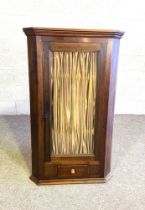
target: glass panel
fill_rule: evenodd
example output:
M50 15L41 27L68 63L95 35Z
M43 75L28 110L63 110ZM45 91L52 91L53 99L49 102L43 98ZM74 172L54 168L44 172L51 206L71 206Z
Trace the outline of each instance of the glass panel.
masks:
M51 106L52 118L51 132L52 146L52 155L57 156L62 156L66 155L70 156L77 155L92 155L94 150L94 123L95 113L96 91L97 64L97 52L52 52L51 81L51 88L52 102Z

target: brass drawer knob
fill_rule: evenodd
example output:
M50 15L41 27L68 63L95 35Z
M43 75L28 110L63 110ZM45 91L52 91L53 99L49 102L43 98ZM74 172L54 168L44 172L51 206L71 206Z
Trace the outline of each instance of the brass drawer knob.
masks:
M75 169L71 169L71 174L75 174Z

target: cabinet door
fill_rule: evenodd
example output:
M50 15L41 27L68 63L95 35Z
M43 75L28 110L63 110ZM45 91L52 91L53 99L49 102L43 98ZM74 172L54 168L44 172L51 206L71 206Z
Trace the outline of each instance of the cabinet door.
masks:
M101 104L102 91L105 68L105 61L106 43L100 41L100 42L89 43L61 42L44 42L43 48L44 48L43 52L44 92L44 108L45 124L44 133L45 149L44 147L45 161L49 164L54 164L57 168L57 175L61 178L68 178L71 173L71 177L88 177L89 175L92 177L96 176L96 165L99 164L99 149L100 149L97 131L97 126L99 122L99 108ZM54 168L55 173L56 175L56 170Z

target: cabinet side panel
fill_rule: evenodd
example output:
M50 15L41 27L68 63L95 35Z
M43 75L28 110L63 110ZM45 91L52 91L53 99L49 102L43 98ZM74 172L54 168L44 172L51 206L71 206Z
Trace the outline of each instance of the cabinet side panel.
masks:
M28 44L28 51L29 69L29 82L30 100L30 109L31 127L31 138L32 156L32 172L33 176L38 176L39 159L38 152L38 88L37 69L37 62L36 43L36 38L35 36L31 36L27 38Z
M107 66L108 72L110 78L109 87L109 91L108 108L107 123L106 132L106 136L105 155L105 161L104 176L107 176L109 173L111 169L111 161L112 145L112 141L113 125L114 113L115 97L116 89L117 71L118 60L119 48L119 42L121 42L117 39L113 39L109 41L108 50Z
M97 84L98 94L97 99L98 97L98 102L96 108L96 122L95 141L95 153L98 161L99 160L100 162L100 177L104 177L104 172L105 156L105 152L106 134L107 114L108 102L108 97L109 93L108 89L109 85L108 86L109 81L107 69L106 64L107 59L108 39L104 39L104 43L102 48L102 52L100 54L99 52L98 65L98 79Z

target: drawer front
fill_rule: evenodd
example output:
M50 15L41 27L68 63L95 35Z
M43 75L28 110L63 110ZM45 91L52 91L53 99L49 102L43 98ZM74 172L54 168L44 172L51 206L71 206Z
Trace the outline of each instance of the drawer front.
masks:
M54 178L57 177L57 165L49 165L45 164L44 167L44 172L43 170L44 177L50 178Z
M61 178L77 178L84 177L88 177L88 165L62 165L58 166L58 177Z
M89 177L92 178L99 177L100 175L100 167L97 165L89 165Z

